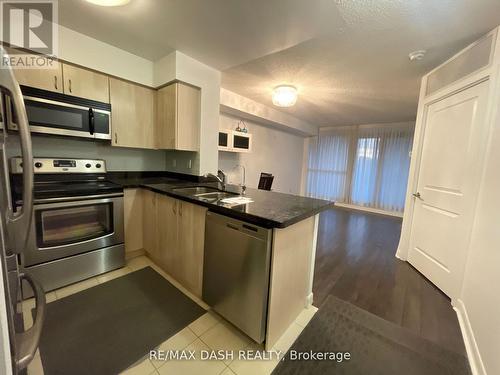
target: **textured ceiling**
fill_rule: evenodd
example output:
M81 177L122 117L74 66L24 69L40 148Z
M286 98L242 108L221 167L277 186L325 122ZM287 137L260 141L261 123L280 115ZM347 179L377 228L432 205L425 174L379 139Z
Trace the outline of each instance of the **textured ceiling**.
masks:
M154 61L174 50L178 50L194 58L220 70L281 50L310 39L326 31L331 23L341 19L332 0L132 0L128 5L119 7L100 7L82 0L60 0L59 5L59 23L69 28Z
M59 0L59 22L65 26L154 61L176 49L222 71L223 87L262 103L271 105L271 91L276 84L291 83L298 87L300 96L297 105L285 111L318 126L328 126L410 120L415 117L421 76L468 44L500 23L500 0L132 0L128 6L112 8L97 7L82 0ZM424 48L429 52L423 61L411 63L407 59L408 52Z
M375 0L371 1L336 1L343 21L338 25L332 25L330 32L282 51L256 59L224 71L222 87L265 104L272 105L271 98L272 88L281 83L295 84L299 90L299 99L295 107L283 110L318 126L332 126L412 120L416 116L420 79L427 72L500 23L500 2L496 0L468 0L388 1ZM425 48L428 52L424 60L416 62L408 62L408 52Z

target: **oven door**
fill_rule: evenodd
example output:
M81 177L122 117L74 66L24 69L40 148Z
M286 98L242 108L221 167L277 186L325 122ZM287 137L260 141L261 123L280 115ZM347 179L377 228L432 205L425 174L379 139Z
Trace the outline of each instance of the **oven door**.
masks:
M24 266L30 266L115 245L124 243L123 214L123 195L113 195L108 197L95 199L83 199L77 200L73 197L70 201L50 199L35 201L32 225L28 246L24 253L23 260Z

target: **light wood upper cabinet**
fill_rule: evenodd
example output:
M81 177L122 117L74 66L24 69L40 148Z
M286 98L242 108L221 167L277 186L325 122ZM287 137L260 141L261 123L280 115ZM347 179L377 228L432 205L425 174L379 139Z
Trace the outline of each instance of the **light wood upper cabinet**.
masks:
M33 87L45 90L63 93L63 86L62 63L56 60L52 60L52 68L48 69L14 69L14 74L19 84L21 85ZM15 56L16 49L5 47L7 52L13 56ZM30 55L34 57L37 55ZM26 54L24 51L22 54Z
M106 75L71 65L63 64L64 90L65 94L71 95L84 98L98 101L106 103L110 103L109 92L109 83L108 76Z
M155 149L154 128L154 122L155 90L113 78L109 78L110 88L110 95L112 110L112 145L117 146Z
M45 90L63 93L62 64L54 60L54 69L15 69L14 74L19 84L22 85L29 86Z
M157 148L162 149L170 149L190 151L199 151L200 125L201 99L201 90L186 84L177 82L159 89L157 95L157 121L156 125L157 133Z

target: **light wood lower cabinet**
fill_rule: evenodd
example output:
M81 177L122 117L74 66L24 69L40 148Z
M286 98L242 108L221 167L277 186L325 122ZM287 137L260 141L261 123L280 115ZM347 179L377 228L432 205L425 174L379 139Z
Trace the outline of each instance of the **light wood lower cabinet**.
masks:
M128 255L132 252L141 250L144 248L143 239L143 197L144 189L124 189L124 217L125 239L125 250Z
M144 248L154 262L186 288L194 294L201 297L202 291L203 260L204 254L204 241L206 208L143 189L143 236Z
M202 293L203 270L204 244L206 208L201 206L181 201L178 201L177 242L178 257L181 261L177 264L178 268L175 268L175 273L173 276L196 295L201 297Z
M157 224L159 248L157 260L159 266L169 274L175 276L175 271L176 264L181 262L178 258L177 217L177 200L173 198L163 195L157 195L158 206L157 211Z
M112 145L117 146L155 149L154 115L155 97L156 94L155 90L110 77L110 95L112 110Z
M144 249L150 256L154 260L158 260L158 243L157 220L157 194L149 190L143 190L143 243Z

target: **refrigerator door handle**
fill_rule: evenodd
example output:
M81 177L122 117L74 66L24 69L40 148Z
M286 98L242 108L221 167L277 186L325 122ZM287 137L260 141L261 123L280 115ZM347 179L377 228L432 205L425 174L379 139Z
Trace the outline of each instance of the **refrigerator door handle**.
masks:
M20 279L28 282L32 288L35 296L36 306L36 313L32 327L26 331L21 333L16 333L15 337L17 350L16 357L16 367L18 371L26 368L33 358L38 348L45 316L46 304L46 300L44 291L40 284L27 273L25 272L20 274Z
M14 106L17 117L21 148L23 167L23 206L15 213L12 206L9 207L6 217L8 230L15 239L15 249L16 253L21 253L26 245L31 224L33 209L33 187L34 183L33 164L32 148L29 125L23 98L22 93L11 69L6 69L4 74L0 75L0 88L5 91ZM6 51L1 47L1 56L7 55Z

